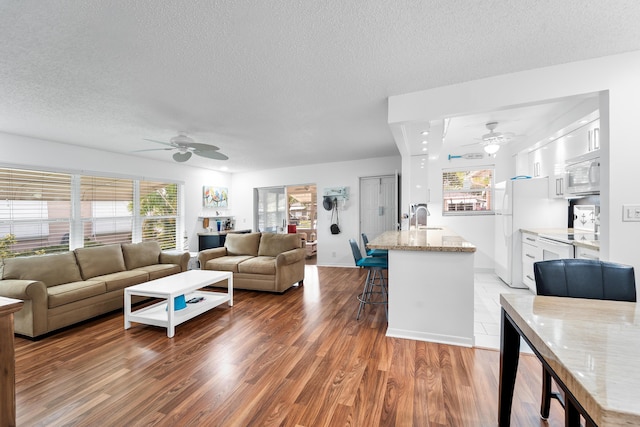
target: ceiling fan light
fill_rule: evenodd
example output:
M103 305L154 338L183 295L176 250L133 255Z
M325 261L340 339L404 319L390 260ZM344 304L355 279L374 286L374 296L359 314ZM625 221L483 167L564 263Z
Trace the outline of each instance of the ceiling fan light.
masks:
M484 146L484 151L489 154L491 155L495 154L499 151L500 147L498 144L492 143Z
M192 154L192 153L188 151L184 153L178 152L174 153L172 157L177 162L185 162L191 158Z

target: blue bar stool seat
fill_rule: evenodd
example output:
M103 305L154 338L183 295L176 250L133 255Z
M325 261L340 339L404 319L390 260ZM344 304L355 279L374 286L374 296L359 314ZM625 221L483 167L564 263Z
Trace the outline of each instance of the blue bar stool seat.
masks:
M367 256L376 257L388 257L388 250L384 249L369 249L368 246L369 242L367 237L365 233L360 234L362 237Z
M364 285L363 290L357 297L360 302L356 319L358 320L362 310L366 304L373 304L384 305L385 311L385 316L388 320L388 298L387 285L382 271L388 269L388 258L384 257L362 257L360 250L357 243L354 239L349 239L356 266L368 269Z

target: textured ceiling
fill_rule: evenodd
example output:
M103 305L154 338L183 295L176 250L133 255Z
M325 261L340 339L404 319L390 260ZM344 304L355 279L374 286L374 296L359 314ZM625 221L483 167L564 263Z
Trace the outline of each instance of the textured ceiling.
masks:
M387 123L387 96L401 94L506 73L640 49L640 6L636 0L440 1L327 0L323 1L186 1L78 0L74 1L0 0L0 131L125 153L159 146L143 139L166 140L184 130L198 142L216 144L230 159L225 162L193 157L188 164L216 169L224 164L236 171L394 155L398 153ZM155 151L134 154L171 161L170 152Z

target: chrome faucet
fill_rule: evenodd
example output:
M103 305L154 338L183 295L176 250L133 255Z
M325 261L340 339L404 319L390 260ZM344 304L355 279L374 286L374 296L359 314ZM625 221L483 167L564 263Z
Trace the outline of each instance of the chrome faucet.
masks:
M427 208L426 204L423 205L418 205L415 207L414 214L414 226L417 231L418 227L418 212L422 209L426 210L425 211L425 229L427 226L427 217L431 215Z

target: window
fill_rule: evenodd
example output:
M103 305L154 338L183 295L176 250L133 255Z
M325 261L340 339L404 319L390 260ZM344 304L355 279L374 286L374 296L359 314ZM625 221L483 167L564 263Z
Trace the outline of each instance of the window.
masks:
M81 176L80 181L82 226L84 246L131 242L133 226L133 180L106 177L90 176Z
M443 215L462 215L485 214L493 212L493 169L465 169L461 170L455 170L443 171Z
M286 214L287 207L286 192L284 187L273 187L271 188L260 188L254 189L254 197L256 209L254 221L256 230L264 232L278 232L278 230L286 227Z
M158 241L162 249L184 248L177 238L180 222L179 194L181 185L174 183L107 177L0 168L0 258L68 251L77 247L154 240Z
M173 183L167 183L147 181L140 181L140 216L142 220L142 241L154 240L158 241L162 249L171 249L176 248L176 242L177 226L179 218L178 213L178 185Z
M67 251L68 247L71 213L71 175L65 174L13 169L0 168L0 258Z

